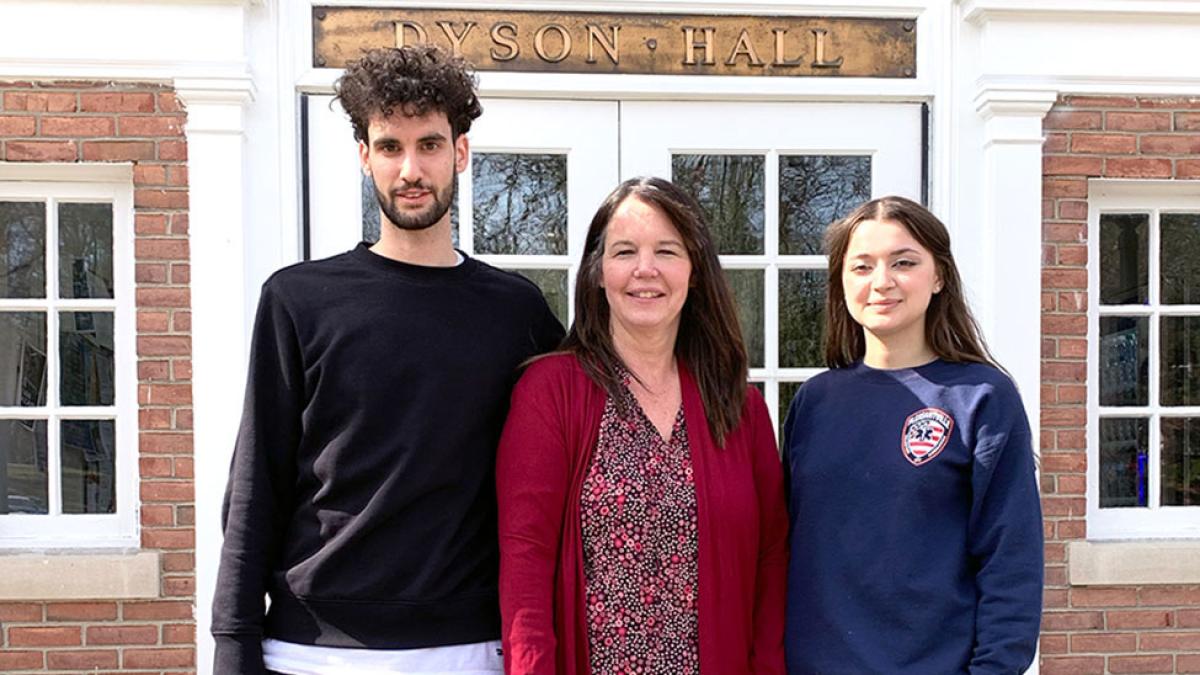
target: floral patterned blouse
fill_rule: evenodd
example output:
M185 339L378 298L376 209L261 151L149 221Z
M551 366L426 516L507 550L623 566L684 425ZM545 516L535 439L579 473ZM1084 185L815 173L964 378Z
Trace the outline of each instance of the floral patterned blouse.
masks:
M628 376L622 393L628 414L622 418L612 398L607 401L600 425L598 443L582 487L581 512L588 639L592 674L695 675L699 672L697 507L693 473L682 406L677 414L669 440L664 440L628 388Z

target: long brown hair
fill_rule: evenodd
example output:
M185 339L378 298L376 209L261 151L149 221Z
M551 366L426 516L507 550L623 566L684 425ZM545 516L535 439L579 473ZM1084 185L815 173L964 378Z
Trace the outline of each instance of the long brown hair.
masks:
M852 318L846 306L842 278L846 254L851 237L859 224L867 220L895 222L903 226L919 244L932 254L942 285L941 290L933 295L925 315L925 338L932 351L940 358L954 362L979 362L1001 368L988 349L979 327L965 301L961 279L952 255L948 230L940 220L920 204L899 196L886 196L864 203L841 220L830 226L825 235L825 245L829 257L825 352L826 363L830 368L846 367L863 358L865 351L864 329Z
M624 365L616 351L610 331L610 310L602 284L602 265L606 231L613 214L626 199L633 198L661 209L679 232L692 266L690 286L682 312L675 347L675 355L684 361L697 382L711 434L719 446L738 423L745 400L748 362L732 293L722 272L717 253L699 205L691 196L669 181L655 177L638 177L624 181L606 198L592 219L586 238L575 290L575 319L562 345L562 350L576 355L588 375L619 404Z

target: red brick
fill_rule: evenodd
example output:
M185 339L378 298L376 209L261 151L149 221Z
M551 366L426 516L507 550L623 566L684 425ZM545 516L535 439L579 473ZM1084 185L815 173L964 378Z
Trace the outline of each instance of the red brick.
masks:
M1092 634L1078 634L1070 636L1070 652L1075 653L1101 653L1132 652L1137 650L1137 636L1133 633L1094 633Z
M1181 654L1176 656L1176 663L1177 673L1185 674L1191 674L1200 673L1200 655L1187 655Z
M1062 200L1058 202L1058 218L1066 220L1086 220L1088 215L1087 206L1087 202L1078 200Z
M1056 294L1052 292L1043 292L1041 295L1041 309L1044 311L1052 311L1056 309Z
M184 209L188 207L188 192L184 190L148 189L136 189L134 195L134 204L136 208L167 209Z
M1060 493L1067 494L1086 494L1086 477L1081 476L1062 475L1058 477L1058 489Z
M192 644L195 640L196 628L194 624L167 624L162 626L162 642L165 644Z
M135 258L139 260L187 260L189 255L188 239L148 239L142 238L135 241Z
M18 670L29 670L40 669L44 667L43 652L39 651L24 651L0 649L0 672L8 672Z
M168 505L142 505L140 511L141 524L145 527L162 527L174 525L174 508ZM170 476L171 462L166 458L148 458L142 457L139 461L142 477L147 476L147 463L154 465L152 475L161 476ZM159 473L163 464L167 467L165 473Z
M149 141L88 141L83 143L83 160L88 161L140 161L154 158L154 143Z
M1184 112L1176 112L1174 115L1174 128L1179 131L1200 131L1200 113Z
M127 669L151 669L174 668L187 668L193 666L195 662L195 649L187 648L143 649L130 648L123 651L122 668Z
M87 645L122 645L145 644L157 644L158 629L152 625L117 625L115 626L88 626L86 630ZM129 619L128 604L125 608L125 618Z
M156 481L152 482L143 482L140 486L140 493L143 502L177 502L184 501L191 502L194 498L194 485L190 482L177 482ZM136 617L140 619L149 617Z
M42 136L75 137L100 137L113 135L115 126L112 117L52 117L48 116L41 119L41 132Z
M1107 112L1105 116L1105 129L1119 131L1166 131L1171 129L1171 114L1166 112Z
M1056 452L1052 453L1043 453L1041 460L1041 470L1046 473L1081 473L1086 470L1087 462L1086 453L1080 452Z
M1135 673L1172 673L1174 669L1173 659L1169 654L1159 656L1117 656L1109 657L1108 662L1109 672L1114 674Z
M1102 128L1102 113L1093 111L1054 110L1048 113L1043 122L1043 129L1072 130L1096 130Z
M157 214L139 213L135 215L135 232L139 235L159 235L167 233L167 225L168 219L165 214Z
M1099 176L1103 168L1103 159L1099 157L1070 155L1043 156L1043 175L1072 175Z
M185 285L190 283L190 265L186 263L173 263L170 268L170 273L171 283Z
M1138 98L1138 105L1143 108L1169 108L1192 109L1200 109L1200 97L1171 97L1167 98Z
M187 597L195 594L195 578L190 577L168 577L163 579L162 586L162 594L166 597ZM187 548L182 546L174 548Z
M193 414L191 409L176 409L176 429L187 430L193 429ZM191 373L191 369L190 362L187 362L187 369L186 378L181 374L178 376L182 379L190 379ZM180 365L177 361L177 366Z
M1068 603L1068 593L1066 589L1043 589L1043 603L1044 607L1050 609L1067 607Z
M1040 664L1040 675L1092 675L1104 672L1104 656L1070 656L1064 657L1056 656L1054 657L1043 657Z
M72 650L70 651L48 651L47 656L47 668L58 670L85 670L116 669L118 665L118 650Z
M150 386L146 403L156 405L191 404L191 384L155 384ZM166 441L155 441L157 443Z
M1078 223L1045 223L1043 226L1043 242L1068 243L1081 243L1086 242L1086 225Z
M193 449L193 436L189 433L144 432L139 435L139 452L149 454L180 454L191 453Z
M1175 613L1176 619L1179 627L1200 628L1200 610L1186 609L1188 610L1180 610Z
M1066 635L1051 635L1043 634L1039 642L1041 654L1045 655L1050 654L1065 654L1068 650L1068 639Z
M1088 193L1087 181L1083 179L1048 178L1043 180L1043 196L1055 198L1068 197L1086 197Z
M138 363L138 376L139 380L147 381L156 380L164 380L169 378L169 364L165 361L142 361ZM148 401L140 401L143 403L148 403Z
M0 622L30 622L43 620L43 607L41 604L25 603L5 603L0 605Z
M1081 587L1076 587L1071 590L1071 605L1077 607L1109 607L1132 606L1137 605L1137 594L1135 589L1127 588ZM1043 463L1047 460L1044 456Z
M1141 137L1141 151L1146 154L1185 155L1191 155L1200 154L1200 134L1166 134L1164 135L1145 135Z
M156 549L194 549L194 529L168 529L146 528L141 531L141 542L143 548Z
M171 234L187 236L189 232L189 218L187 212L183 213L175 213L171 215L171 223L170 228Z
M1042 287L1049 289L1086 289L1088 280L1087 269L1043 269L1042 274Z
M1087 390L1085 385L1076 385L1060 384L1058 387L1058 394L1057 399L1059 403L1085 403ZM1077 341L1070 341L1073 343Z
M194 571L195 567L194 558L194 554L187 552L180 552L173 551L162 553L161 558L163 572Z
M124 136L153 137L168 136L182 136L183 117L157 115L159 116L123 116L119 118L119 135Z
M1140 633L1139 651L1200 651L1200 632L1180 632L1175 633Z
M158 107L159 111L173 113L184 111L184 108L174 92L162 92L157 95Z
M1058 335L1085 336L1087 331L1087 317L1083 315L1067 314L1056 314L1052 315L1042 315L1041 322L1043 335Z
M1137 151L1137 137L1129 134L1073 134L1071 141L1071 151L1079 153L1106 154L1131 154Z
M1063 516L1082 516L1086 514L1086 499L1075 497L1043 497L1042 501L1043 515L1060 517Z
M1082 245L1064 246L1059 246L1058 253L1058 260L1060 265L1071 265L1086 266L1087 260L1087 247Z
M73 93L47 92L5 92L3 98L4 111L52 112L75 112L77 108L77 96Z
M186 601L173 601L126 602L123 607L123 617L127 620L143 620L154 621L183 619L192 620L192 615L191 603Z
M137 92L121 92L119 93L84 93L80 95L80 109L85 112L155 112L155 99L154 94Z
M1057 347L1054 339L1042 339L1041 358L1054 358L1057 354ZM1047 401L1051 399L1043 395L1042 401Z
M1177 606L1200 605L1200 586L1185 587L1173 586L1147 586L1139 589L1139 604L1143 606Z
M189 174L188 167L184 165L173 165L169 167L168 176L168 184L174 186L187 186L189 182Z
M36 132L36 119L31 116L18 116L0 115L0 136L18 137L21 136L33 136Z
M190 303L190 290L185 288L137 288L136 293L136 304L140 307L188 307Z
M139 410L139 430L155 430L170 429L172 423L171 416L171 410L163 408L143 408Z
M1066 105L1078 107L1098 107L1109 108L1136 107L1138 103L1137 99L1130 97L1102 96L1080 95L1071 95L1063 98L1063 101Z
M1066 561L1066 545L1061 543L1049 542L1044 543L1044 558L1047 563L1062 563ZM1067 616L1091 614L1096 614L1096 621L1102 621L1102 615L1097 612L1088 613L1084 612L1078 612ZM1065 628L1049 628L1046 619L1050 617L1049 613L1043 620L1043 630L1065 630ZM1078 628L1098 628L1101 624L1076 626Z
M1174 612L1162 610L1113 610L1106 613L1107 628L1112 629L1147 628L1159 628L1172 627L1174 623Z
M172 369L173 375L176 380L190 380L192 376L191 360L177 359L172 362ZM188 420L189 426L182 428L192 428L190 425L190 410Z
M1061 430L1056 432L1056 448L1059 450L1086 450L1086 432L1082 430Z
M1054 382L1086 382L1086 363L1080 362L1043 362L1041 366L1041 376L1043 381Z
M187 160L187 149L186 142L182 141L160 141L158 144L158 159L166 161L182 161Z
M167 168L162 165L140 164L134 167L134 172L133 176L134 184L138 186L151 185L167 185Z
M164 332L168 330L169 322L169 313L165 311L138 311L136 321L137 330L139 333L158 332Z
M47 621L94 621L115 620L117 616L117 605L112 602L85 602L83 603L48 603L46 609Z
M75 161L79 153L75 141L7 141L6 146L5 158L9 161L36 161L40 162L59 161Z
M81 644L81 632L79 627L51 626L53 627L12 627L8 629L8 645L13 646L20 646L24 647L33 646L43 647L52 646L75 646Z
M137 352L139 356L156 356L187 355L191 353L191 338L187 336L180 336L160 335L158 336L138 336L137 341Z
M1049 133L1044 136L1043 153L1052 153L1067 152L1069 144L1069 135L1065 133Z
M1057 302L1060 312L1084 312L1087 308L1087 293L1080 291L1066 291L1058 294Z
M1084 539L1086 536L1086 521L1082 520L1065 520L1056 522L1056 537L1060 540L1067 540Z
M1200 160L1195 160L1189 159L1187 160L1177 160L1176 163L1175 177L1181 179L1191 179L1200 178Z
M168 279L167 264L159 264L137 263L135 266L135 280L141 284L153 284L166 283Z

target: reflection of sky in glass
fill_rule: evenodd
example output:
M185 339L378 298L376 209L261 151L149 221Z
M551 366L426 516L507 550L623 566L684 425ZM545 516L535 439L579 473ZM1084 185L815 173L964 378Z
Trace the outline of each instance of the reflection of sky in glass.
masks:
M45 297L45 270L46 208L43 202L0 202L0 297L13 298Z
M1149 218L1148 214L1101 214L1100 219L1100 304L1145 304L1148 300L1147 242Z
M5 464L0 469L0 475L4 480L0 487L0 514L48 514L47 433L47 422L43 420L0 420L0 463Z
M765 218L764 158L757 155L718 155L678 154L672 156L672 180L696 199L703 210L719 253L724 254L762 254L764 250L763 234Z
M560 255L567 253L567 222L568 216L566 155L557 154L474 153L472 167L475 251L479 253L502 254L537 254Z
M113 298L113 236L112 207L108 204L59 204L59 293L62 298Z
M779 208L780 254L817 255L823 253L822 238L828 225L848 214L854 208L871 198L871 158L867 156L805 156L780 156L780 203Z
M369 243L374 243L378 241L380 234L381 214L372 177L362 176L360 196L362 215L362 240ZM458 247L458 181L455 177L455 197L450 207L452 240L453 246Z
M91 513L114 513L116 509L115 488L115 423L111 420L71 420L62 422L62 470L62 513L74 514Z
M1147 484L1148 430L1146 418L1102 418L1100 422L1100 508L1147 506Z
M1144 317L1100 317L1100 355L1099 359L1100 405L1147 405L1148 398L1148 319Z
M779 283L780 367L822 367L824 362L823 329L827 271L822 270L780 270Z
M1162 506L1200 506L1200 433L1200 418L1181 418L1163 417L1162 422L1162 473L1160 499Z
M1162 302L1166 304L1200 304L1200 230L1200 214L1171 213L1173 214L1162 214L1160 222L1161 232Z

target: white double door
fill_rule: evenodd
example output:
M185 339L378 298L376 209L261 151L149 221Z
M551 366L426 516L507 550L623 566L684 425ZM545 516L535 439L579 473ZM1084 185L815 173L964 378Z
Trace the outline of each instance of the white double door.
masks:
M922 198L922 113L920 104L754 103L732 102L588 101L484 99L484 114L470 130L472 163L460 177L454 215L458 248L492 264L521 272L537 282L564 323L571 321L574 279L588 225L599 204L621 180L642 174L671 178L695 195L705 210L737 301L751 359L751 380L760 386L777 421L798 384L821 368L821 335L826 262L819 241L826 225L866 199L891 194ZM341 252L378 231L374 195L362 178L348 121L329 96L308 96L307 103L309 254L315 258Z

